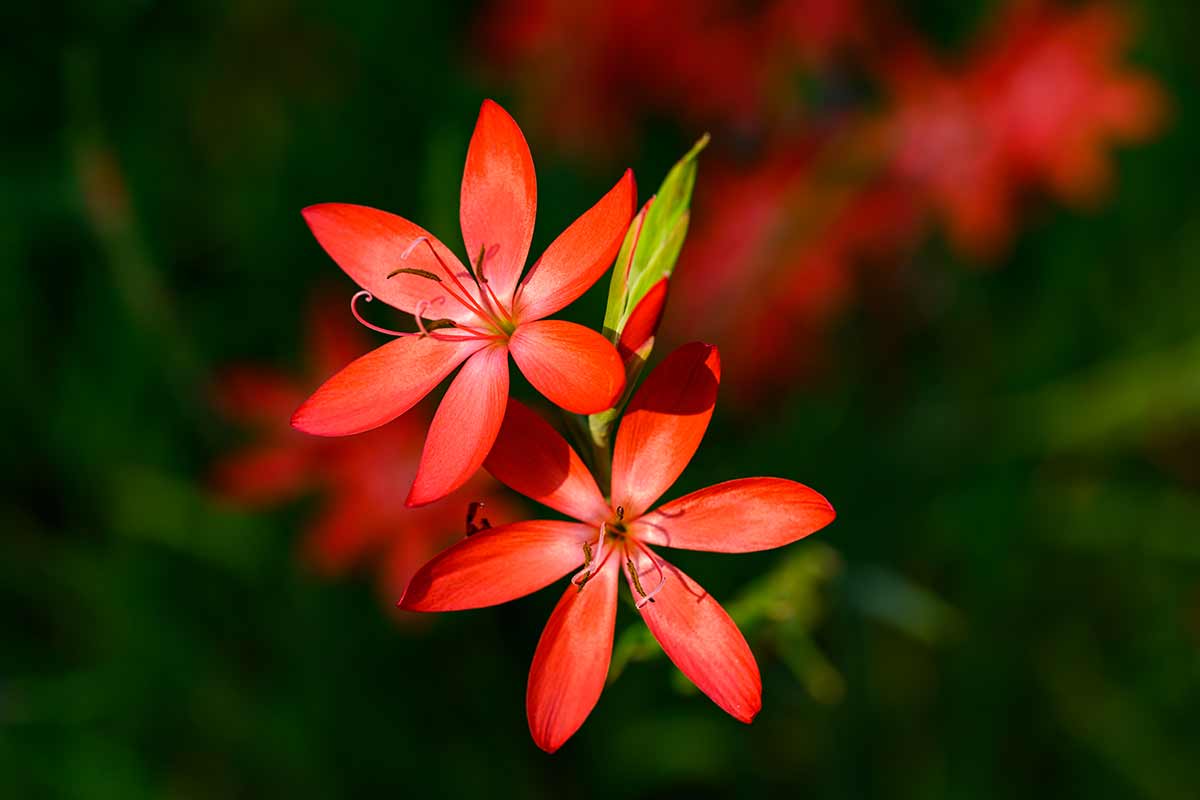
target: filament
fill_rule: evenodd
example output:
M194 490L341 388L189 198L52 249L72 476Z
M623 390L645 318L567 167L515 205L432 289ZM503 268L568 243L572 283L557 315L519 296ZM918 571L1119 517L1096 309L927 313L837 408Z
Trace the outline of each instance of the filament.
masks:
M506 310L492 289L483 271L487 247L481 247L478 261L475 267L475 273L477 284L482 288L481 296L489 305L494 307L498 315L502 317L506 322L513 323L513 318Z
M470 297L470 293L451 269L446 264L428 237L422 236L414 240L401 255L402 260L407 259L416 248L422 243L427 246L441 268L465 297L461 297L451 290L443 283L438 283L448 294L463 306L474 312L482 318L487 319L493 315L488 313L476 302Z
M357 301L361 298L365 298L365 302L372 302L374 299L373 295L367 290L362 290L357 293L351 298L350 305L352 313L358 322L369 329L388 335L399 337L410 336L415 335L410 332L400 332L378 326L366 320L359 312L357 308Z
M570 580L581 591L586 583L603 568L611 554L615 549L615 545L605 546L607 538L606 524L602 522L595 552L599 559L598 565L593 568L591 564L597 559L593 557L593 549L584 542L585 563L583 568Z

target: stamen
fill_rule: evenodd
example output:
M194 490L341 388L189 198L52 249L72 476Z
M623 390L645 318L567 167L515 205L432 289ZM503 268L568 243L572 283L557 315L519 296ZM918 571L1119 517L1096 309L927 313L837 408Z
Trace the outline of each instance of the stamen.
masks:
M398 337L411 336L416 334L409 332L401 332L387 329L369 322L358 312L356 305L359 298L365 298L365 302L372 302L374 298L370 291L362 290L355 294L350 301L350 305L352 313L358 322L364 326L377 332Z
M615 546L605 547L607 537L606 524L602 522L596 547L601 555L598 565L594 568L590 566L594 560L592 548L585 541L583 545L585 557L584 567L570 580L581 592L585 584L599 573L604 566L612 552L615 550Z
M624 506L618 506L616 510L618 518L618 520L623 521L625 513Z
M439 281L439 285L453 298L463 306L474 312L482 318L487 319L491 316L476 302L472 299L470 293L455 274L444 261L428 237L421 236L415 239L401 255L402 260L408 258L415 249L421 244L425 244L445 273L464 296L461 297L447 287L444 282Z
M635 565L632 559L627 558L627 564L626 564L628 572L637 592L644 598L646 597L646 593L641 584L639 574Z
M495 294L483 272L483 268L486 252L486 246L481 246L480 254L475 269L476 282L482 289L481 295L487 304L494 308L496 314L510 324L514 321L512 315L504 307Z
M486 339L495 338L493 334L465 325L461 325L450 319L425 320L423 316L426 309L431 306L444 304L445 297L440 296L429 300L422 300L418 302L414 315L416 323L422 337L429 337L441 341L465 341L475 339ZM463 331L471 335L465 336L456 336L436 335L431 332L442 328L450 328Z
M476 524L475 520L479 513L485 506L484 501L472 501L468 506L466 517L466 536L469 537L483 530L490 529L492 526L489 519L485 518L481 519L479 524Z
M421 335L425 337L429 336L429 332L424 325L423 314L426 309L432 304L430 300L423 300L419 301L414 312L414 316L416 323ZM443 300L444 298L439 297L438 300Z
M387 274L386 279L389 279L398 274L411 274L441 283L441 278L435 274L426 270L415 268L400 267Z
M478 276L478 280L484 283L488 282L483 270L486 253L486 245L481 245L480 254L476 266L476 272Z
M655 602L654 598L664 586L666 581L666 574L659 559L648 548L637 541L633 540L635 544L650 560L659 576L659 583L649 592L645 592L640 583L639 575L631 559L628 560L629 569L635 586L643 598L635 604L639 609L648 603Z

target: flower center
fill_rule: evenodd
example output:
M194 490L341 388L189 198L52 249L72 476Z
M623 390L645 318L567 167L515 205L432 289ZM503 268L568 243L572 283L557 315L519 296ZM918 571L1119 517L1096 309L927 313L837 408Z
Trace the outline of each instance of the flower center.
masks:
M624 507L618 506L613 518L600 525L598 538L594 544L587 541L583 542L584 566L572 579L572 583L577 586L579 591L602 569L615 551L620 550L631 585L638 596L635 601L636 607L640 609L648 603L655 603L655 597L665 584L666 576L662 560L634 536L630 535L626 525ZM647 591L641 579L650 574L658 579L653 588ZM649 561L649 567L639 567L638 559Z
M482 247L474 267L468 260L467 273L476 291L470 291L462 278L448 266L428 237L416 238L401 255L401 260L407 260L420 245L427 247L437 263L442 274L414 267L399 267L387 274L387 279L403 274L410 275L436 283L445 295L418 302L414 314L418 332L400 332L373 325L360 315L356 306L357 300L364 297L367 303L374 299L371 293L365 290L356 293L351 300L351 310L357 320L370 329L393 336L421 336L447 341L491 340L506 341L516 329L515 318L494 293L484 273L486 249ZM450 319L425 319L425 313L430 307L443 305L447 297L468 311L483 324L479 327Z

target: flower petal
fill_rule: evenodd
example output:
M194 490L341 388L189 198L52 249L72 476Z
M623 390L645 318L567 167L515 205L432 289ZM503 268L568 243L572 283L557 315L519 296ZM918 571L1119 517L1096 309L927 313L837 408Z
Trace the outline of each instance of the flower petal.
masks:
M530 730L535 743L546 752L553 753L578 730L597 702L602 692L610 663L616 614L617 560L611 558L609 563L581 589L573 585L567 588L551 616L540 638L531 667L527 689L526 707Z
M382 425L407 411L427 394L459 364L485 344L479 341L451 342L424 337L407 336L398 338L362 356L328 379L292 416L291 426L307 433L326 436L337 436L359 433Z
M493 476L516 491L555 510L597 526L606 519L609 510L591 474L578 455L565 439L538 415L517 401L510 399L499 434L484 466Z
M507 350L502 346L491 346L473 355L452 382L436 412L427 435L417 473L406 503L411 508L439 500L465 483L482 464L493 444L503 419L509 386Z
M569 411L580 414L598 413L612 407L623 389L625 377L623 364L615 348L601 334L577 324L559 320L540 320L520 325L510 338L509 347L518 366L533 386L555 404Z
M618 351L622 358L627 361L656 333L664 311L669 284L669 278L663 278L650 289L641 299L630 314L623 327L617 345Z
M468 273L454 254L427 231L399 216L369 207L349 204L328 203L306 207L302 213L313 234L332 259L360 286L385 303L409 313L415 313L422 301L434 304L425 316L466 322L476 318L476 314L448 297L438 281L418 274L400 273L388 278L389 274L401 267L416 269L445 280L447 276L432 251L467 285L473 287ZM433 246L418 245L408 253L409 249L422 236Z
M526 321L541 319L568 305L589 289L613 263L620 248L633 213L636 196L636 187L631 170L626 170L625 174L609 192L558 236L536 263L522 282L514 305L519 320Z
M649 629L673 663L703 692L727 713L745 723L751 722L761 708L761 679L755 659L739 629L717 601L677 567L661 561L665 581L651 602L644 603L639 610ZM646 584L657 579L657 571L646 554L639 551L634 561L641 575L640 582L648 592L652 587ZM635 598L639 596L626 564L625 571Z
M493 101L485 99L470 143L463 175L460 200L460 220L468 257L475 264L482 250L486 251L484 273L501 302L506 304L510 301L526 259L532 238L536 211L536 181L533 162L527 143L520 129L508 113Z
M488 529L463 540L439 554L418 570L411 580L399 604L401 608L413 611L447 611L480 608L503 603L527 595L559 579L584 563L583 544L597 535L594 528L579 523L559 521L525 521Z
M658 498L679 476L695 452L705 432L714 409L720 373L720 358L716 347L698 342L681 346L668 356L648 377L633 398L620 424L614 450L612 484L612 503L624 507L627 515L638 516Z
M675 548L730 553L760 551L787 545L828 525L836 516L834 509L824 497L804 485L785 479L760 477L735 480L708 487L668 503L636 520L631 527L631 533L644 542Z

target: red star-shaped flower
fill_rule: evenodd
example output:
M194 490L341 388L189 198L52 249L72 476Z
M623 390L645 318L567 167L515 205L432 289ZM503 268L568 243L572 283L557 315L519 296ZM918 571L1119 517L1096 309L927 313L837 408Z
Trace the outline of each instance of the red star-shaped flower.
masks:
M787 545L829 524L835 516L832 506L817 492L790 480L766 477L735 480L697 491L650 511L651 507L678 477L698 447L713 412L719 377L719 357L715 347L695 342L674 352L645 380L623 418L613 451L611 503L605 499L578 455L557 432L525 407L512 402L486 468L514 489L579 521L530 521L501 526L469 538L440 554L413 576L400 607L421 612L477 608L505 602L538 590L573 570L579 570L556 607L537 646L528 682L527 711L532 736L541 749L554 752L580 727L601 695L611 656L619 574L624 573L641 616L674 664L720 707L742 722L750 722L761 708L761 680L754 657L732 619L697 582L660 557L653 548L666 547L722 552L749 552Z
M504 416L509 386L508 355L539 392L568 411L585 414L609 409L624 387L624 370L616 350L599 333L569 322L543 319L576 299L593 284L615 259L634 209L636 190L631 172L560 235L521 279L532 236L536 206L535 171L530 153L519 127L499 105L485 100L469 147L462 185L460 214L468 267L429 233L399 216L357 205L325 204L306 208L303 216L325 250L364 290L355 297L377 298L416 317L419 333L389 332L398 338L351 363L323 384L293 415L292 425L305 432L328 436L348 435L376 428L405 413L461 364L432 422L407 504L416 507L444 497L474 475L491 448Z

